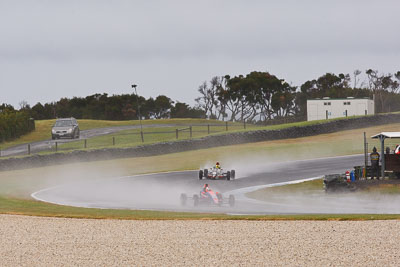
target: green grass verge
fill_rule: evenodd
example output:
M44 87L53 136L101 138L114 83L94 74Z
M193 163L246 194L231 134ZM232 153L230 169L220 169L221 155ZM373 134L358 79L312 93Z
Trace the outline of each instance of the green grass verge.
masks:
M152 144L160 142L167 142L181 140L186 140L192 138L200 138L209 135L229 133L235 131L236 128L244 126L236 124L229 127L227 132L225 128L225 125L208 127L207 125L199 126L192 126L192 134L191 136L189 128L185 126L169 127L160 127L144 128L143 132L144 142L141 141L140 129L125 130L112 134L94 137L86 140L86 149L116 148L131 147L142 145ZM77 140L77 141L65 143L60 143L58 146L59 151L81 150L84 149L85 140ZM176 130L178 130L178 140L176 137Z
M146 132L159 132L166 131L166 128L152 129L145 129L145 144L175 140L175 129L181 126L197 125L201 124L205 126L198 126L194 127L193 138L198 138L207 135L206 130L207 124L220 125L220 127L216 127L211 126L211 130L212 134L221 134L239 132L245 132L257 130L277 130L292 127L298 127L326 123L326 120L312 121L307 121L266 126L247 124L245 128L243 123L238 123L228 122L228 131L225 131L225 122L216 120L196 119L162 119L160 120L143 120L142 123L145 127L150 125L159 124L174 124L179 126L168 128L171 133L163 134L146 134ZM13 146L51 139L51 128L56 120L39 120L35 122L36 124L36 130L15 140L8 142L0 143L0 149L6 149ZM88 146L92 148L104 148L113 146L112 138L113 136L118 140L115 140L118 147L136 146L142 144L138 131L134 131L104 136L90 139L92 142ZM116 126L139 125L139 120L127 121L84 120L78 120L81 130ZM83 149L83 141L78 141L71 144L65 145L61 145L60 149L68 150ZM189 138L189 132L180 132L180 139L185 139ZM346 118L329 119L329 121L341 120ZM197 133L201 130L204 133ZM124 134L130 136L123 137ZM361 116L353 116L356 118Z
M149 211L131 210L96 209L90 208L80 208L50 204L37 201L0 197L0 214L24 215L48 217L92 219L114 219L137 220L315 220L328 221L332 220L336 221L359 220L396 220L400 219L400 215L393 215L387 214L383 215L369 214L360 215L322 214L282 215L228 215L222 214L200 213L178 212Z
M325 193L323 187L323 179L317 179L315 180L302 182L300 183L274 187L265 188L251 192L245 194L250 198L262 201L269 201L277 197L292 195L292 196L299 195L324 195ZM365 181L367 185L361 189L360 189L355 192L351 193L354 197L370 197L376 195L391 195L400 194L400 184L381 184L377 185L373 184L369 185L368 186L368 181ZM374 218L380 218L381 215L374 215Z
M152 144L162 142L190 139L190 132L187 126L192 124L192 138L200 138L209 135L217 135L229 133L244 132L259 130L276 130L294 127L300 127L310 125L314 125L327 122L325 120L319 121L311 121L282 124L281 125L263 126L247 124L245 129L243 123L235 123L229 122L228 127L228 131L225 127L225 122L212 120L192 119L175 119L171 120L147 120L143 121L143 125L168 124L173 124L178 125L173 127L158 127L144 128L144 142L141 141L140 129L126 130L112 134L95 137L86 140L86 149L85 146L85 140L81 140L65 143L60 142L58 145L58 152L66 152L76 150L132 147L142 145ZM138 124L138 121L126 122L92 121L94 120L81 120L82 129L87 129L111 126L127 125ZM354 143L342 142L338 146L354 147ZM55 147L45 151L41 152L41 154L55 153ZM352 150L351 153L361 153L361 151ZM378 141L374 140L371 144L378 145ZM340 147L335 146L333 150L341 150ZM177 140L176 135L177 129L179 130ZM332 120L339 120L344 118L338 118ZM47 128L49 132L51 127ZM211 124L211 126L206 125Z
M22 144L29 143L51 139L51 129L54 124L56 120L55 119L51 120L39 120L35 121L36 129L32 132L12 141L0 143L0 149L6 149L10 147ZM220 124L222 129L225 124L225 122L215 120L197 119L161 119L159 120L142 120L142 124L145 126L157 124L193 125L202 124L206 125L209 124ZM97 128L111 127L118 126L139 125L140 122L138 120L126 121L116 121L94 120L89 120L81 119L83 120L78 120L79 126L81 130L85 130ZM244 126L240 123L230 123L231 126L236 128ZM251 125L246 126L250 129L256 127Z
M268 200L271 196L276 195L280 195L297 194L301 193L302 194L308 194L321 193L324 191L323 187L323 183L322 179L315 179L317 180L308 181L300 183L274 187L271 187L258 190L246 194L247 197L263 201L264 200Z
M77 174L82 173L86 179L95 179L138 174L142 173L196 169L210 162L220 161L225 165L230 164L243 164L243 160L250 160L259 159L263 162L269 162L287 160L293 160L361 153L363 145L362 138L364 131L369 136L381 131L397 131L400 124L387 125L371 127L309 137L253 143L192 151L149 157L69 164L24 170L0 172L0 213L82 218L155 219L227 219L272 220L346 220L399 219L399 215L336 215L323 214L299 215L238 216L215 214L170 213L151 211L110 210L96 209L87 209L61 206L30 200L30 194L38 190L62 183L62 179L58 180L60 174L66 174L69 183L71 178L78 179L82 178ZM93 177L86 177L88 173L93 173ZM275 188L274 190L287 190ZM304 186L299 184L294 186Z

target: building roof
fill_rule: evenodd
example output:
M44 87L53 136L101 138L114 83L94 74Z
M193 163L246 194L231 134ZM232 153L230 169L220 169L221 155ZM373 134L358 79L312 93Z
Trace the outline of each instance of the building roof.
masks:
M320 100L328 101L329 100L349 100L347 101L354 100L371 100L371 101L373 100L367 97L362 97L364 98L321 98L311 99L307 99L307 101Z
M381 139L382 138L386 139L387 138L400 138L400 132L382 132L376 135L371 136L371 138L377 139L377 138Z

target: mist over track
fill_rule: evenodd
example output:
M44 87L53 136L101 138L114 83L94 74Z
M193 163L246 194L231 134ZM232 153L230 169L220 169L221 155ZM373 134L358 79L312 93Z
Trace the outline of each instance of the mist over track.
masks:
M387 199L363 199L355 198L351 193L334 195L330 194L284 196L276 201L264 202L248 199L239 191L245 191L250 187L262 187L277 183L288 182L335 173L341 173L363 162L363 155L346 156L325 158L266 164L262 167L252 168L251 164L244 164L236 168L237 176L236 180L230 181L198 180L197 171L172 172L142 175L119 177L88 182L67 184L41 190L31 195L36 199L52 203L79 207L121 209L138 209L168 211L208 212L237 214L282 214L305 213L400 213L400 207L393 204L399 200ZM236 199L236 204L233 208L226 206L221 207L205 206L195 207L189 199L187 206L181 206L179 200L180 193L185 193L189 195L198 194L204 183L208 183L215 191L220 191L225 197L234 192Z

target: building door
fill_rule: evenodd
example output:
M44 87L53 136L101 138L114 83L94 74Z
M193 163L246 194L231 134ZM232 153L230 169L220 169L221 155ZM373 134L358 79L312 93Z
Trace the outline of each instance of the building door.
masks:
M357 106L357 110L355 115L365 115L366 113L365 111L367 110L366 105L365 103L358 103Z

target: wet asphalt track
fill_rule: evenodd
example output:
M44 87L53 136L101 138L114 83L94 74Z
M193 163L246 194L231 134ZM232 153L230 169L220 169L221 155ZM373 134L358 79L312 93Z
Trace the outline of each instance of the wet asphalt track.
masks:
M363 163L363 155L315 159L281 163L269 165L255 173L242 174L236 169L237 178L232 181L199 180L197 171L174 172L146 175L130 176L64 185L39 191L31 195L36 199L52 203L82 207L121 209L135 209L202 212L213 212L235 214L275 214L298 213L400 213L399 198L387 199L369 199L357 198L351 193L336 195L324 194L313 196L287 196L268 202L260 202L246 198L243 193L250 187L262 186L308 178L321 176L325 174L341 173ZM222 207L206 206L195 207L189 199L187 206L181 206L179 200L180 193L186 193L189 197L199 192L204 183L209 183L214 190L220 192L226 197L230 194L234 194L236 198L236 205L232 208L227 205Z

